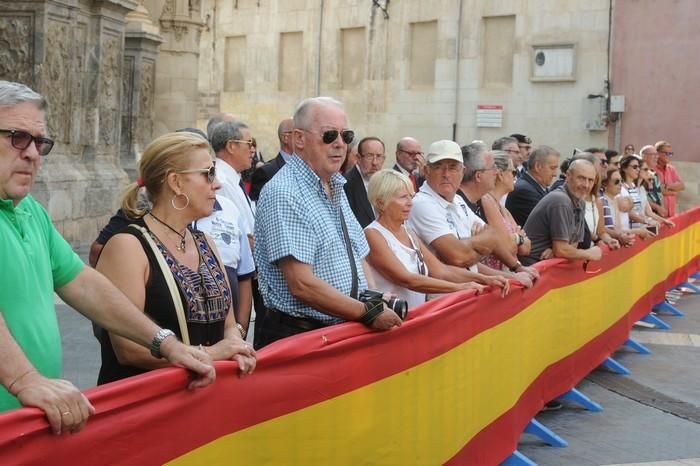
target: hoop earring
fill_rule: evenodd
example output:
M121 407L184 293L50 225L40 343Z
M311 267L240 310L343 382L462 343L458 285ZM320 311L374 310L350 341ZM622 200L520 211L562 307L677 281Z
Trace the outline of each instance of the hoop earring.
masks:
M186 194L182 193L181 194L177 194L171 198L171 204L174 209L179 211L183 210L188 207L190 202L189 198ZM187 200L186 201L185 205L181 207L177 207L175 201L175 199L179 196L183 196Z

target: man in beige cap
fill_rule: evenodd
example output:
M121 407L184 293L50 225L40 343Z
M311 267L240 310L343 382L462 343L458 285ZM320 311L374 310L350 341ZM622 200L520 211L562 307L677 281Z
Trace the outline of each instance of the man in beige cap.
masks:
M412 210L409 219L410 225L420 237L442 261L448 264L468 268L471 272L491 275L478 264L479 260L492 252L501 238L496 231L488 228L483 220L471 211L463 199L456 195L462 181L464 171L463 156L458 144L447 139L431 143L426 159L426 180L414 198ZM499 280L507 280L499 274L495 273Z

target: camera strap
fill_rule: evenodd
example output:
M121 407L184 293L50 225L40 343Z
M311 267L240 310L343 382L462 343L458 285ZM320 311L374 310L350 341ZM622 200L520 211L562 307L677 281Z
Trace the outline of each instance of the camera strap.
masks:
M354 299L358 299L358 274L356 264L352 250L350 239L342 208L341 205L339 212L341 226L343 233L346 250L350 264L352 276L352 283L351 292L350 296Z

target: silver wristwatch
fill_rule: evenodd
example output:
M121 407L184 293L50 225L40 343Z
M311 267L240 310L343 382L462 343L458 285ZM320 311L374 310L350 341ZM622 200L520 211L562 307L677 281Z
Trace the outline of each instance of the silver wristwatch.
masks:
M175 336L174 332L168 329L161 328L155 335L151 343L150 347L150 351L153 357L160 359L163 357L160 351L160 347L162 342L167 338L171 336Z

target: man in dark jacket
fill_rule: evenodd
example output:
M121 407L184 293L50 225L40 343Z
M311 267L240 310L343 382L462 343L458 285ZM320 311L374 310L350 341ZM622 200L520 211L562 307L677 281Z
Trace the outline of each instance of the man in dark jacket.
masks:
M548 146L539 146L532 153L528 161L528 171L522 174L515 185L514 191L509 194L506 201L506 207L512 214L518 225L524 225L530 213L535 206L547 193L550 185L557 172L560 155L556 150Z
M249 196L252 200L257 201L263 187L285 164L293 152L293 140L292 136L293 130L293 120L289 118L281 121L278 127L278 136L280 143L280 151L276 157L255 170L251 179L251 188Z
M382 168L383 163L385 159L385 147L383 142L377 137L370 136L362 139L358 144L358 160L355 166L349 171L345 175L347 182L344 187L350 206L359 224L364 228L372 222L375 218L375 214L368 199L367 192L367 186L372 175Z

